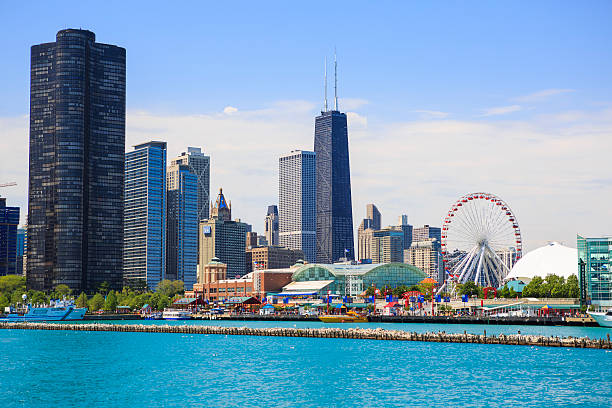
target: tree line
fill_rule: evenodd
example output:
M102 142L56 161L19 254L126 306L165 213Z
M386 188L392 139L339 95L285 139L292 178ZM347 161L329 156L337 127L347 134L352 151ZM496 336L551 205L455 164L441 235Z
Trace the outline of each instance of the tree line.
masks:
M73 299L78 307L87 307L90 312L101 310L109 312L114 312L118 306L128 306L132 310L139 310L147 303L155 310L162 310L171 305L174 300L181 297L184 292L184 285L182 281L162 280L154 291L124 287L122 291L110 291L108 283L102 283L95 294L89 297L82 291L77 297L68 286L62 284L58 285L51 291L47 293L34 290L27 290L25 277L17 275L0 276L0 313L5 307L23 303L22 295L27 294L27 303L34 305L48 304L53 299Z

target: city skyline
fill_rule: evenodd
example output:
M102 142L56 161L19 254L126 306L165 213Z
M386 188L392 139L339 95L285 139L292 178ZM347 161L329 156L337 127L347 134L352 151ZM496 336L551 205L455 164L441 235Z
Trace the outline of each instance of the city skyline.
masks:
M235 68L218 77L220 69L240 66L240 59L252 56L252 50L225 30L234 59L185 65L181 70L155 67L148 59L137 61L150 47L148 36L113 30L114 24L88 15L87 6L67 12L66 17L44 21L29 32L17 25L25 10L3 6L7 20L5 46L7 57L0 84L6 96L0 103L0 127L3 132L0 172L4 182L17 181L19 186L1 190L9 205L21 207L22 223L27 201L27 159L29 46L42 42L62 28L81 26L96 33L102 41L128 48L126 147L151 139L168 141L168 157L173 157L190 146L201 146L211 157L211 189L226 188L243 220L253 224L256 231L263 231L262 211L276 201L276 158L290 149L312 150L313 117L322 108L322 59L337 45L340 64L340 104L348 113L354 222L360 219L361 210L368 202L376 202L383 215L383 225L392 224L398 215L407 214L410 225L439 225L455 199L471 191L489 191L505 199L517 215L528 251L555 239L574 247L576 233L592 236L612 234L612 211L606 204L612 197L606 153L612 149L612 105L604 73L610 70L610 53L602 39L609 38L610 28L602 24L610 6L604 3L593 3L588 11L565 4L550 11L550 3L531 6L532 16L521 15L521 30L511 30L500 15L518 18L521 6L481 6L473 17L463 17L435 36L421 22L406 30L393 18L387 24L403 39L418 35L419 43L394 51L386 45L376 52L370 45L389 33L389 29L368 38L342 23L330 31L348 30L345 35L314 41L289 30L290 45L280 41L277 47L256 47L264 56L251 62L248 73ZM430 16L434 11L422 5L401 6L397 14L409 17ZM490 19L491 39L485 39L468 24L474 18ZM207 73L191 91L169 75L194 79L201 65ZM143 82L163 69L168 70L153 89L145 90ZM459 12L453 5L437 12L441 25ZM452 44L459 49L451 51L443 36L456 31L462 34ZM364 21L366 12L346 11L357 22ZM205 29L195 25L198 39L220 26ZM180 29L171 38L190 42ZM260 83L249 89L244 86L248 77ZM551 37L568 39L548 48ZM216 45L206 42L214 56L220 55ZM221 94L215 82L224 82L226 93ZM536 26L548 11L545 27ZM146 31L155 40L165 31L156 34ZM262 40L272 32L258 32ZM491 46L496 39L499 45L493 53ZM455 64L443 64L444 56ZM48 10L34 12L39 18Z

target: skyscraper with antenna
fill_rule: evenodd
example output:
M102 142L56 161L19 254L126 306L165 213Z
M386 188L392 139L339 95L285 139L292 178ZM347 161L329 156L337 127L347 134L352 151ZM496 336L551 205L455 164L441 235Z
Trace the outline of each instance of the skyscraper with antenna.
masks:
M324 109L315 119L315 127L314 150L316 154L316 260L319 263L331 263L344 259L354 260L354 247L350 171L348 144L348 131L346 114L339 111L337 79L337 59L334 52L334 110L328 110L327 93L327 62L325 62Z

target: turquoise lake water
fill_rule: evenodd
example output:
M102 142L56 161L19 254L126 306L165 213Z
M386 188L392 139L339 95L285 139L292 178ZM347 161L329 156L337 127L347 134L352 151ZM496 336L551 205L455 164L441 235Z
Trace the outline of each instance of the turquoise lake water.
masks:
M239 406L250 407L419 407L424 406L447 407L554 407L559 406L612 407L612 352L601 350L542 348L518 346L378 341L363 340L134 333L0 330L0 402L3 407L217 407ZM361 324L360 327L381 327L414 331L481 332L486 329L488 334L505 333L544 334L601 338L612 330L597 328L404 324ZM323 323L206 321L187 323L263 327L321 327ZM167 322L146 322L153 325Z

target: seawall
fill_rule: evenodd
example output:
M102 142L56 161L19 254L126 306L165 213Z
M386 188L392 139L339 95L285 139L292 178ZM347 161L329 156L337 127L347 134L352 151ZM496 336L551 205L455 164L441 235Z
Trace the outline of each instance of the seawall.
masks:
M547 347L563 347L601 349L612 349L609 333L606 339L574 338L570 337L565 338L529 335L509 335L487 336L486 331L481 335L464 333L458 334L441 332L433 333L418 333L395 330L351 328L346 329L336 328L258 328L189 325L151 325L129 324L124 325L89 323L69 324L22 322L0 322L0 329L25 330L101 331L124 332L165 333L259 336L288 337L338 338L349 339L410 341L446 343L462 343L516 345Z

